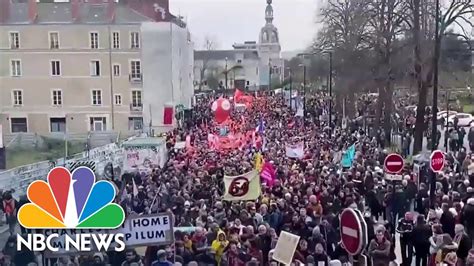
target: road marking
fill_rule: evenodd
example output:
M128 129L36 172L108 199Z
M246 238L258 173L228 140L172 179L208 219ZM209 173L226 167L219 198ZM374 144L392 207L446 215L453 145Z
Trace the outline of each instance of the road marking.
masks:
M358 233L355 229L344 226L342 228L342 232L345 236L346 235L356 238L358 237Z

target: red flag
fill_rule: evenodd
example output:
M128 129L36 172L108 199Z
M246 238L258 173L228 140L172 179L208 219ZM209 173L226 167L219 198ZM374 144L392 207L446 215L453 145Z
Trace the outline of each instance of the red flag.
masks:
M235 103L239 102L240 98L244 95L244 93L238 89L236 89L234 95L234 102L237 102Z

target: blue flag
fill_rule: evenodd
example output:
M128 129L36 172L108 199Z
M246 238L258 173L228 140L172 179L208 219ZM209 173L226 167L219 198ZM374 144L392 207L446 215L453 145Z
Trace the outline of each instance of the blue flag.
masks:
M341 163L342 167L347 168L351 167L352 165L353 160L355 156L355 144L353 144L344 152L342 156Z

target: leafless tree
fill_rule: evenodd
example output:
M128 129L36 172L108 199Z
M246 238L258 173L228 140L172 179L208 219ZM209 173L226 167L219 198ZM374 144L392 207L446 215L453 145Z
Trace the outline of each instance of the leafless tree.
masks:
M415 129L414 142L414 152L415 154L422 150L423 133L427 128L425 121L425 111L427 103L428 90L432 85L434 69L439 60L440 54L435 54L429 44L434 44L434 23L439 23L439 36L438 41L440 46L443 38L446 34L454 34L447 30L457 25L462 31L456 34L468 39L464 23L472 27L474 23L467 18L474 12L474 2L471 0L457 0L441 1L441 16L437 22L434 11L435 7L431 1L423 0L409 0L410 16L406 23L410 26L413 39L414 55L414 75L418 89L418 102ZM432 110L432 114L436 116L436 110ZM433 140L437 136L432 136ZM424 49L421 49L422 45Z

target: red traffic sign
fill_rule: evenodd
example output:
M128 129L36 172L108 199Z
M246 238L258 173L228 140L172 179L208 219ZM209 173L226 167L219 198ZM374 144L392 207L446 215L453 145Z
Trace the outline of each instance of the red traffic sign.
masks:
M357 255L364 249L367 244L367 225L360 212L351 208L347 208L342 211L340 218L340 231L341 239L343 246L349 255Z
M439 150L434 150L436 151L433 151L430 157L430 167L433 172L439 172L443 170L445 163L445 156L443 152Z
M388 173L394 174L398 173L402 171L404 166L404 160L402 156L398 154L394 153L388 155L387 156L384 161L384 170Z

